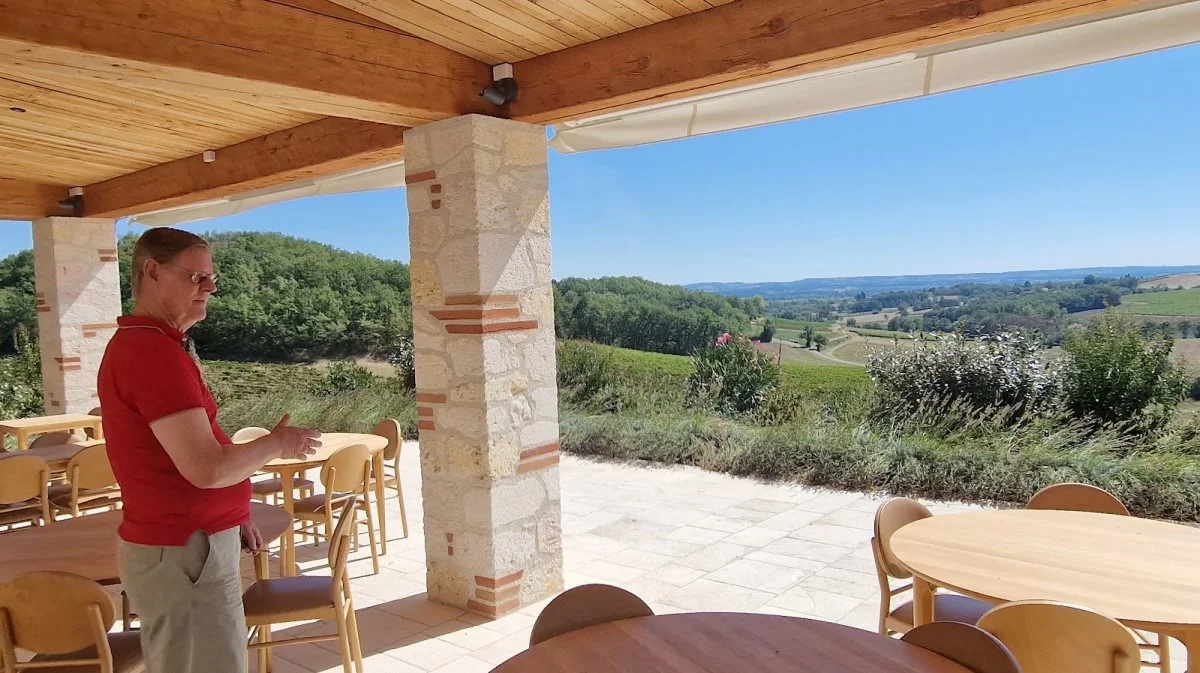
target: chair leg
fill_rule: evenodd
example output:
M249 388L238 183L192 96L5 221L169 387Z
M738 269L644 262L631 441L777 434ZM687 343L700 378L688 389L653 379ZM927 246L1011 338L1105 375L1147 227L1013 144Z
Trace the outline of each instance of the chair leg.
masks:
M346 615L339 609L336 619L339 647L342 658L343 666L343 673L354 673L353 668L353 659Z
M357 673L363 673L364 664L362 656L361 645L356 616L351 600L347 600L346 604L349 636L352 649L352 653Z
M264 647L258 650L258 667L259 673L270 673L272 667L271 650L269 647ZM271 642L271 624L266 624L258 627L258 643L263 644Z
M371 505L368 503L364 503L364 508L366 515L366 520L374 574L378 575L380 571L378 546L376 533L374 523L374 517Z
M1170 673L1171 669L1170 652L1170 640L1168 636L1162 633L1157 634L1158 640L1158 646L1159 666L1161 673Z
M131 607L130 600L126 591L122 590L121 594L122 604L122 624L124 632L132 630L132 621L133 615Z
M403 537L406 538L409 536L409 531L406 510L405 506L403 489L398 472L395 478L395 482L401 518Z

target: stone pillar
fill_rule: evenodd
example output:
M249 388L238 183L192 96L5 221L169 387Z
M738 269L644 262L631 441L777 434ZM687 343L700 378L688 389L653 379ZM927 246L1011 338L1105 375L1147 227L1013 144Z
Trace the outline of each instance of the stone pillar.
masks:
M51 217L33 222L33 239L36 298L46 414L85 413L99 404L96 389L97 372L107 343L116 327L116 318L121 314L121 303L114 219Z
M500 615L559 592L563 587L556 371L545 131L542 127L472 114L422 126L405 133L416 377L422 466L428 597L487 616Z

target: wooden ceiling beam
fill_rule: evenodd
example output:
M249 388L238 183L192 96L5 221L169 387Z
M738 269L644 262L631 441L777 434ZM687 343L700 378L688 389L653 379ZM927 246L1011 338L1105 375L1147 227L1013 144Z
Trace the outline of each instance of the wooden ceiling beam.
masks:
M742 0L519 62L514 66L521 93L508 109L512 118L541 123L566 121L749 83L864 62L940 45L1078 16L1139 4L1142 0Z
M324 115L409 126L471 112L494 114L498 111L480 98L479 93L492 79L487 64L415 37L311 10L306 3L287 4L254 0L176 0L148 3L143 0L0 0L0 58L40 72L129 84L159 91L178 91Z
M0 219L13 220L34 220L51 215L72 214L59 208L59 202L67 198L67 186L37 183L0 177Z
M173 161L86 186L83 197L83 215L90 217L121 217L235 195L309 178L370 166L403 158L403 127L330 117L219 149L213 162L205 163L200 155Z

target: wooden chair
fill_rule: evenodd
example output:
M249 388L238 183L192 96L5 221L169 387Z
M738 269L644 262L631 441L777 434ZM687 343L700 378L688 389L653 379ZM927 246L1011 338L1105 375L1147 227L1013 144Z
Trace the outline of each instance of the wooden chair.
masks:
M1138 673L1141 667L1140 650L1132 633L1117 621L1087 608L1057 602L1030 600L1003 604L992 609L979 620L978 627L997 637L1011 652L1025 673Z
M388 444L383 453L385 473L381 475L374 475L374 479L382 479L385 488L392 488L396 490L401 517L402 529L404 538L409 537L409 531L403 489L400 474L400 459L403 442L401 427L398 421L391 419L387 419L377 424L371 433L388 438ZM387 554L387 546L386 521L380 520L381 540L381 553ZM392 471L390 475L385 472L389 465Z
M896 596L912 589L911 581L893 589L891 579L905 580L913 576L897 559L890 549L890 541L894 532L906 524L933 516L931 512L917 501L907 498L893 498L883 503L877 510L874 522L874 536L871 542L881 594L878 630L880 634L904 633L913 628L914 618L914 607L911 599L894 608L891 603ZM991 606L985 602L956 594L934 593L934 613L937 620L974 624Z
M74 433L64 431L62 432L53 432L40 435L31 441L28 448L33 449L39 448L45 446L56 446L66 444L79 444L83 442Z
M45 670L108 673L136 673L144 670L139 632L107 633L116 620L110 597L99 584L74 574L59 572L35 572L19 576L9 584L0 586L0 662L5 662L5 671ZM17 648L36 655L27 663L16 663Z
M344 673L351 673L351 662L359 673L363 672L363 662L349 579L346 569L350 533L354 528L358 503L358 495L349 495L343 502L337 524L330 539L329 560L332 576L300 576L260 579L250 586L243 595L247 626L251 628L250 651L258 651L258 671L270 671L270 648L283 645L332 640L339 640ZM336 633L276 640L272 640L270 627L274 624L307 620L333 620L337 626Z
M1103 489L1092 485L1080 483L1059 483L1044 487L1035 493L1026 504L1026 509L1088 512L1124 516L1131 515L1126 506L1115 496ZM1146 652L1155 652L1156 661L1143 661L1143 665L1160 669L1164 673L1170 673L1170 638L1163 634L1152 634L1134 630L1141 649Z
M34 526L52 521L48 493L50 474L49 466L41 457L25 455L17 455L0 459L0 524L11 529L14 524L27 522Z
M1083 483L1059 483L1044 487L1035 493L1026 504L1026 509L1041 510L1057 510L1087 512L1129 516L1130 513L1123 503L1113 495L1103 489Z
M89 439L96 439L96 434L94 429L90 427L84 429L85 436ZM88 415L95 416L102 416L102 411L101 407L97 406L92 409L88 412Z
M67 513L78 517L82 511L111 510L119 508L122 504L120 488L109 462L105 444L96 444L79 450L69 461L66 472L67 483L50 487L48 493L51 505L56 513Z
M355 510L365 513L365 520L361 521L356 516L352 517L353 526L364 525L367 529L371 551L374 573L379 574L379 562L373 510L369 500L369 479L371 467L371 453L365 445L356 444L341 448L328 458L322 466L320 480L326 491L295 501L293 514L296 520L301 523L300 531L313 534L316 541L320 540L320 528L324 526L324 533L327 538L334 525L333 516L336 508L354 497L356 503ZM358 545L358 534L356 528L351 540L356 550Z
M588 584L569 589L550 601L538 616L533 626L530 638L530 647L559 635L590 626L625 619L655 615L653 610L637 596L621 588L603 584Z
M283 480L277 476L251 482L252 490L251 498L265 503L270 498L273 504L279 505L283 491ZM268 429L254 426L249 426L235 432L231 439L235 444L248 442L271 433ZM311 496L315 491L314 481L304 478L294 478L293 487L301 498Z
M973 673L1022 673L1020 666L1006 646L993 635L972 625L959 622L934 622L913 628L902 636L902 640L938 654L960 665Z

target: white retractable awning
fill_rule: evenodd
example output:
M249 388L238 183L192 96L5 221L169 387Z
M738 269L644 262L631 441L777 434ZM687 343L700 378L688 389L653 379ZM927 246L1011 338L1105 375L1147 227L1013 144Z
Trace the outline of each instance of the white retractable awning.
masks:
M168 226L239 213L265 205L310 196L357 192L402 187L405 183L404 161L397 161L368 168L345 172L213 200L136 215L131 218L131 222L147 226Z
M1033 32L1010 31L981 40L943 47L941 51L919 52L671 102L557 125L551 146L564 153L634 146L762 125L935 94L1168 48L1200 41L1200 0L1192 0L1137 12L1088 19L1086 23L1058 23Z

